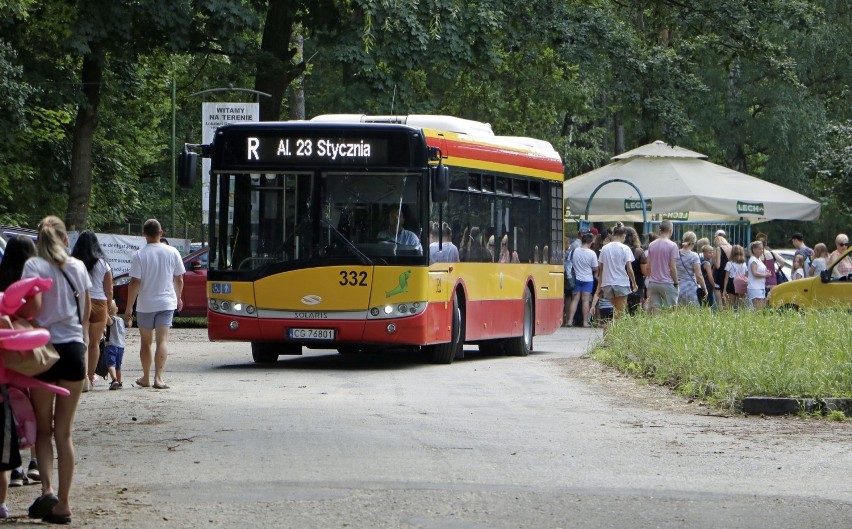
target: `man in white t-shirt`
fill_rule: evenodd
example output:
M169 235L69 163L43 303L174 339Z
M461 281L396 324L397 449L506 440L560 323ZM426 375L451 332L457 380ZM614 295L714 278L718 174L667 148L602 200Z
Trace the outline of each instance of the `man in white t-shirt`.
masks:
M599 281L596 297L609 299L613 306L613 320L625 312L627 297L630 293L638 291L638 287L636 282L631 263L635 258L633 251L627 246L623 244L626 236L626 229L622 226L616 226L612 233L611 242L602 247L600 254L598 271Z
M149 219L144 224L143 231L147 244L132 256L130 272L131 280L128 286L128 296L125 317L128 329L132 324L132 311L134 302L137 302L137 322L140 333L140 356L143 374L135 383L142 387L153 387L157 389L169 389L163 378L163 373L168 355L168 331L172 324L174 310L181 310L183 303L181 299L185 269L179 252L174 248L161 242L162 230L159 222L155 219ZM150 376L152 361L154 365L154 376L152 385ZM156 336L156 353L152 355L152 344Z

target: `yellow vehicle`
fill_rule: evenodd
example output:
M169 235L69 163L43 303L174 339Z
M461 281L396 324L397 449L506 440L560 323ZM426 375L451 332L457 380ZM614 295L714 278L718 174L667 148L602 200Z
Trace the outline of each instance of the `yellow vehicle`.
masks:
M479 344L480 350L526 356L533 348L533 336L554 333L561 325L563 305L562 195L563 169L560 157L548 142L527 138L495 136L487 124L445 116L383 116L333 115L306 121L233 124L218 128L210 145L189 146L210 159L208 335L211 340L251 341L253 359L259 363L275 362L281 354L301 354L303 347L337 350L342 353L411 348L426 351L434 363L449 363L462 355L464 343ZM181 180L188 180L197 155L186 148L181 158ZM439 226L437 238L430 238L430 226Z
M841 308L852 309L852 272L846 272L845 265L852 257L852 249L847 249L840 259L828 265L827 269L817 276L787 282L772 288L769 299L769 305L773 307L802 308ZM840 273L841 268L846 274Z

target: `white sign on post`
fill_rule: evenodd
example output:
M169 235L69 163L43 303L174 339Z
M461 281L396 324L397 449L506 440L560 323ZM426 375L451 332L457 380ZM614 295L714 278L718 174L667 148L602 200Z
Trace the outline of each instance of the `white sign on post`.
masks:
M259 122L259 103L206 102L205 102L202 105L202 143L209 144L213 141L216 128L226 124L253 122ZM205 225L209 223L210 167L210 161L207 157L202 160L202 221Z

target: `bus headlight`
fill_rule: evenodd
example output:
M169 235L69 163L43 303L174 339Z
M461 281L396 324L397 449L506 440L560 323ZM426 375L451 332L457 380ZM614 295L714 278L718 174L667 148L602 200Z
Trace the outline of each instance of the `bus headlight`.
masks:
M415 316L424 313L427 307L428 303L424 301L419 302L401 303L395 306L391 305L387 305L370 308L368 319L383 319Z
M239 316L252 316L256 317L257 309L254 305L231 301L232 300L222 300L214 298L209 298L208 305L212 311L224 314Z

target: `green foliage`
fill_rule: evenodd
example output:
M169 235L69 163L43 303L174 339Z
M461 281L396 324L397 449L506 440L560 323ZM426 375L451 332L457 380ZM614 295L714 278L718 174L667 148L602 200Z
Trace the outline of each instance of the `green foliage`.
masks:
M80 89L81 58L98 45L105 47L98 126L94 135L89 228L118 229L151 216L169 218L171 202L171 79L177 79L177 143L200 141L199 98L188 95L211 87L253 87L260 73L281 69L283 75L265 80L278 91L304 70L307 113L444 113L491 123L497 134L528 135L549 140L563 156L568 177L596 168L613 155L623 134L625 150L660 138L709 155L710 159L815 197L823 203L825 220L806 227L783 222L761 228L778 242L794 231L811 232L810 241L826 240L838 231L848 230L850 214L849 88L852 84L852 9L839 0L668 0L555 2L540 0L510 4L494 0L470 3L456 0L299 0L284 3L234 0L69 3L56 1L10 0L0 5L0 221L31 224L46 213L64 213L68 199L71 149L77 110L85 100ZM177 192L177 224L197 227L200 221L200 189ZM304 60L292 59L291 30L305 36Z
M852 341L852 330L847 323L848 315L845 311L783 311L741 312L679 309L654 317L641 314L620 319L608 329L606 340L610 347L594 351L595 358L658 384L668 385L683 395L704 399L725 408L734 409L745 396L840 398L852 398L852 350L835 345Z
M812 159L808 160L806 168L821 202L825 205L826 209L834 214L834 223L840 232L844 226L848 229L852 216L852 204L849 199L852 195L852 119L846 122L829 124L819 138L818 147Z

